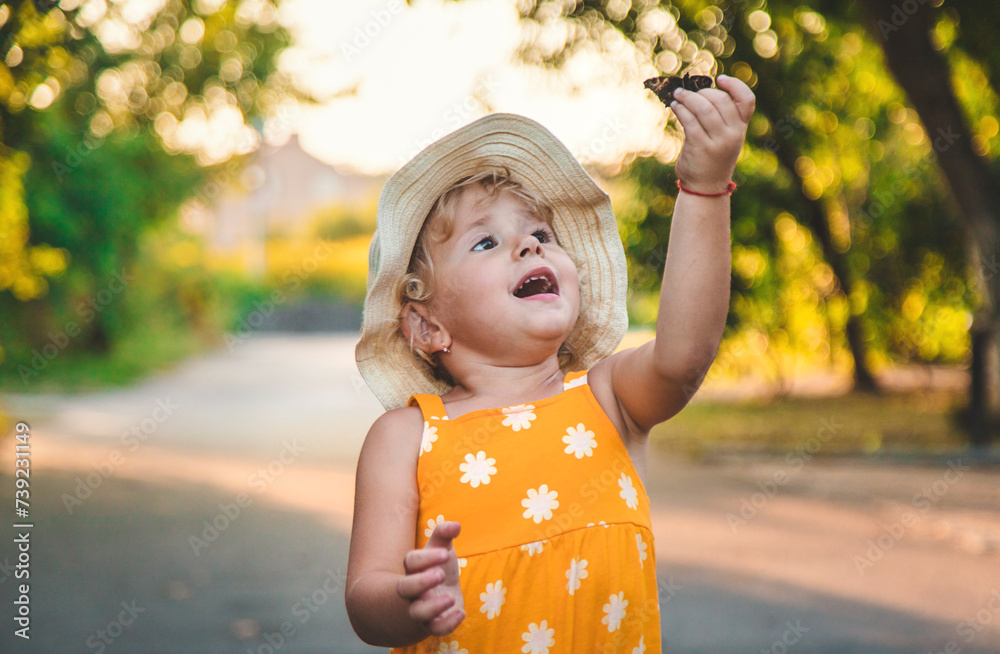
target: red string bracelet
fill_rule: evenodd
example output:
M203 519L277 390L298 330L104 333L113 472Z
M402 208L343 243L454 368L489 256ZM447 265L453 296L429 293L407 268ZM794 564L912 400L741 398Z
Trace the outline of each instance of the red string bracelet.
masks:
M679 190L692 195L703 197L716 197L730 195L736 190L737 186L736 182L730 181L727 185L726 190L715 193L704 193L691 190L684 187L679 179L678 179L676 183Z

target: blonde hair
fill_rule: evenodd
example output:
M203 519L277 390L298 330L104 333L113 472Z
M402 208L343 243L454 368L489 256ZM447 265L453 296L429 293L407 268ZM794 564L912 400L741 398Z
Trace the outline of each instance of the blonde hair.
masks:
M554 216L553 209L532 191L513 179L507 167L492 167L459 180L451 185L438 197L426 218L416 240L406 275L397 284L394 294L401 308L394 334L406 340L405 334L402 330L402 308L409 302L425 304L431 300L434 290L434 268L431 253L431 241L439 243L448 239L453 232L458 201L464 191L477 185L487 193L483 201L495 201L501 191L507 190L524 202L530 210L541 218L551 227ZM454 385L454 381L438 360L414 345L411 334L409 349L420 367L424 367L435 379ZM561 369L574 365L576 358L568 345L564 342L559 348L559 361Z

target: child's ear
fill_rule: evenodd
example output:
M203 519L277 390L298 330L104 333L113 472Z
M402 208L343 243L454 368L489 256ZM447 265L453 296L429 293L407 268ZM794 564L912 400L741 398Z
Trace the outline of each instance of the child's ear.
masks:
M429 309L425 304L411 301L406 303L401 310L400 315L402 332L411 345L427 354L439 351L448 344L450 339L446 330L432 316Z

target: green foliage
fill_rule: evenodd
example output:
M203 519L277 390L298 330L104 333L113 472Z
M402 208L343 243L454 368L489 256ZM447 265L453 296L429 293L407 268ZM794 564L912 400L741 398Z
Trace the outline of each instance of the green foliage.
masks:
M317 212L310 221L309 235L324 240L334 240L343 239L364 234L371 235L375 231L376 215L376 207L361 207L353 205L331 205Z
M225 292L239 286L206 272L154 267L159 259L140 250L145 237L175 220L178 207L210 180L213 168L203 166L253 149L253 132L247 127L230 150L204 149L204 144L184 137L182 127L224 111L237 111L246 123L259 122L292 93L286 79L274 72L276 56L288 43L288 34L278 26L276 7L268 0L253 3L168 0L162 4L80 3L72 10L54 9L42 16L31 2L0 5L0 230L0 291L12 289L14 297L0 292L0 352L1 375L37 382L61 368L70 369L74 360L83 361L80 367L110 381L128 379L144 366L159 365L217 337L239 309ZM43 351L58 356L36 359Z
M169 155L157 146L156 139L145 128L116 132L101 141L81 141L79 132L72 129L59 106L38 116L34 127L41 138L27 145L33 160L53 164L36 166L27 176L26 203L30 214L34 238L73 253L73 265L63 283L54 285L52 303L72 302L72 297L80 292L96 292L111 281L114 276L131 270L138 240L144 231L175 216L177 209L201 180L203 173L190 157ZM123 321L117 309L117 303L111 303L92 324L94 329L104 331L101 340L113 339L123 330ZM79 154L77 158L67 157L66 152Z
M624 35L663 74L726 72L747 82L757 94L757 108L735 176L740 187L733 199L733 298L726 338L738 343L742 332L765 335L772 347L790 347L808 361L835 361L846 346L845 325L850 315L862 318L864 338L876 362L916 360L950 362L964 361L968 350L967 326L979 299L968 278L965 237L937 169L932 144L939 135L926 135L857 15L844 4L823 12L790 2L753 3L676 0L668 5L649 2L618 3L596 0L568 4L545 0L526 7L524 20L537 21L545 40L525 45L524 59L561 66L581 47L605 47L615 33ZM645 325L655 320L655 298L662 275L674 191L671 165L642 159L630 167L621 185L633 196L616 207L630 264L633 318ZM980 62L967 60L969 85L962 95L978 107L977 119L992 138L995 106L983 107ZM834 269L854 283L848 298ZM821 247L821 231L829 233L829 247Z
M30 165L30 158L26 153L12 151L0 145L0 291L9 290L18 299L23 301L42 296L48 289L46 278L63 273L67 264L66 252L46 245L29 246L28 212L24 200L24 175ZM3 358L3 351L0 347L0 362Z
M223 334L234 332L241 321L268 293L268 288L231 273L210 271L197 258L177 257L176 252L200 246L169 222L144 233L137 243L134 261L123 278L127 283L123 288L116 282L105 285L94 295L80 294L63 301L55 292L44 300L16 304L13 298L0 296L0 311L11 318L0 323L0 338L9 345L11 355L0 369L0 387L13 391L76 390L126 384L153 370L163 369L192 354L224 343ZM105 344L104 350L97 350L85 341L94 323L113 312L116 335Z

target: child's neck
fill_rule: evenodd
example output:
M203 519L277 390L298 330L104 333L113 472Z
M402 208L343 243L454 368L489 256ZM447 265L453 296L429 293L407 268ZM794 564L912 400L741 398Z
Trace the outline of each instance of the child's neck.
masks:
M455 409L448 414L458 414L481 409L521 404L555 395L563 390L562 385L565 373L559 368L558 356L553 356L535 365L513 367L482 363L467 365L458 379L456 386L442 397L443 403Z

